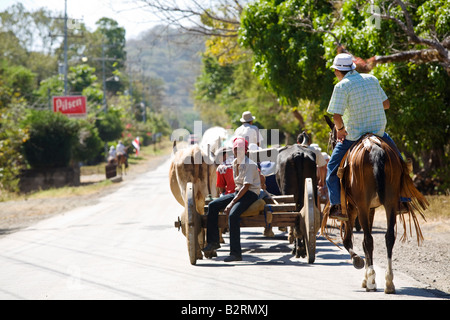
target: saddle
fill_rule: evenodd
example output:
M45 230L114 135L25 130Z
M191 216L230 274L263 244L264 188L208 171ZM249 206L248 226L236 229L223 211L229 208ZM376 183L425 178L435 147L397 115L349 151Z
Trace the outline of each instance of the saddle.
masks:
M341 209L343 214L347 214L347 195L345 190L344 181L344 174L346 169L348 165L348 160L352 152L362 151L363 148L369 152L374 144L375 144L381 147L381 138L371 133L367 133L361 137L356 141L355 141L346 153L341 161L340 165L337 172L337 175L340 180L340 187Z

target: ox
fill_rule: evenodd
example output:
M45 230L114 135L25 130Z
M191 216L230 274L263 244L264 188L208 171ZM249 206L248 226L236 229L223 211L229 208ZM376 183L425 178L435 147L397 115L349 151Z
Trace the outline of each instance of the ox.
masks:
M311 177L314 188L314 198L317 199L317 173L316 162L314 152L302 145L298 145L293 145L281 150L277 157L277 162L276 179L280 190L283 195L293 195L296 206L296 211L300 211L304 207L305 179ZM294 243L294 248L292 252L297 258L306 256L305 244L300 236L299 238L299 230L291 228L289 234L289 241Z
M173 195L180 204L184 207L186 192L186 183L191 182L194 186L195 194L194 194L196 209L199 214L204 214L205 198L209 195L216 195L216 165L213 156L202 151L197 144L192 145L186 148L177 150L176 145L174 141L174 150L173 159L170 166L169 173L170 188ZM201 249L205 245L203 229L199 236L199 242L200 246L197 249L197 259L202 259L203 255ZM187 216L187 212L185 209L181 216L182 226L182 232L186 237L186 233L184 227Z

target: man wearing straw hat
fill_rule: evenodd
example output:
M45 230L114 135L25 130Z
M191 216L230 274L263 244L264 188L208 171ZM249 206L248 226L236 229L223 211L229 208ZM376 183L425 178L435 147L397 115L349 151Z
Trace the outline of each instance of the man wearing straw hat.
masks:
M249 145L254 144L258 145L259 147L263 140L263 138L259 131L258 127L256 127L253 123L253 122L256 118L252 115L250 111L244 111L240 120L243 124L235 130L235 136L242 137L248 141Z
M369 74L360 74L355 70L356 66L350 54L342 53L336 56L331 67L339 81L335 86L327 111L333 115L334 124L337 131L337 142L327 166L327 173L326 182L328 189L329 198L331 207L329 217L345 221L349 218L342 213L340 202L340 184L337 175L337 170L342 159L349 148L363 135L367 133L373 133L381 138L398 152L401 158L400 153L394 142L385 131L387 121L385 114L385 110L389 109L390 104L387 96L381 87L377 78ZM402 198L401 202L410 200Z

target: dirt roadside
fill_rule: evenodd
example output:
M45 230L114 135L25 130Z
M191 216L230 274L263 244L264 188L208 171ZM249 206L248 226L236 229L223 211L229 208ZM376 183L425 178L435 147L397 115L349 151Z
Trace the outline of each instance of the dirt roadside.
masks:
M413 236L409 236L407 242L401 242L400 238L403 233L403 227L399 225L397 230L398 234L393 253L394 281L395 281L395 272L401 272L427 285L427 289L431 290L437 296L450 299L450 219L444 220L430 220L426 222L421 219L420 224L425 240L421 246L417 245L413 227L412 226ZM41 220L60 214L77 207L91 205L97 203L98 199L112 192L127 183L131 182L140 174L154 169L168 159L170 155L152 156L149 160L132 166L125 177L124 181L107 186L92 194L80 196L69 196L60 198L33 199L14 201L0 202L0 237L1 237L32 225ZM376 216L373 230L374 244L374 263L384 269L386 268L386 250L384 237L386 228L384 214L380 212ZM363 236L362 232L354 232L354 246L357 253L363 256L362 244ZM84 177L84 181L95 180L102 177ZM384 285L380 283L380 288Z
M0 202L0 237L14 232L32 225L39 221L59 214L63 214L67 211L82 206L88 206L97 203L100 198L107 195L116 190L125 184L131 182L141 174L154 169L165 161L171 157L169 153L164 155L152 156L147 160L130 166L122 181L108 185L86 195L68 195L63 197L34 199ZM94 175L90 176L81 176L82 184L88 184L97 182L106 179L104 175Z

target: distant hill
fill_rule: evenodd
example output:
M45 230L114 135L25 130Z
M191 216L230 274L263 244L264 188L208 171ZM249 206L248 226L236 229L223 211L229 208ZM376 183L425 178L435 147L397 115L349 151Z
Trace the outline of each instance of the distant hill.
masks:
M127 58L128 62L135 69L141 69L145 76L163 80L165 85L165 90L164 107L168 108L177 113L193 112L193 101L191 96L197 76L201 73L201 54L204 50L204 41L203 37L186 34L184 31L164 26L157 26L143 33L136 39L127 41Z

